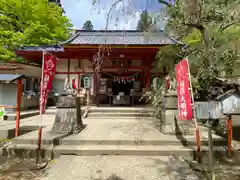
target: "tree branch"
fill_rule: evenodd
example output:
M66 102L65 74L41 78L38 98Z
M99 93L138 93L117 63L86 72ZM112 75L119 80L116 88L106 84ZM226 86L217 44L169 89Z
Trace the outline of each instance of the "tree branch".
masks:
M183 24L189 27L192 27L197 29L201 32L203 39L203 40L205 44L207 49L209 46L209 40L208 35L206 31L206 29L202 24L198 23L185 23L187 24Z
M172 7L172 4L171 3L166 1L167 0L158 0L158 2L165 5L169 7Z
M223 32L223 31L232 26L238 24L240 24L240 20L239 20L232 22L224 26L222 25L219 29L219 31Z

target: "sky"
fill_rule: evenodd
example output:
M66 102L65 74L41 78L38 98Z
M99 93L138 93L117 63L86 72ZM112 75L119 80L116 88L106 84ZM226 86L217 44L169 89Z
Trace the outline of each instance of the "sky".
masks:
M95 0L98 2L93 6L93 0L61 0L61 3L66 13L66 15L71 21L75 29L81 29L83 25L86 20L91 20L95 29L106 29L106 15L111 7L115 0ZM113 30L119 29L122 30L136 29L137 23L139 19L141 12L146 9L150 12L155 13L153 12L158 12L162 9L162 5L161 5L155 0L123 0L123 3L119 3L111 12L111 18L107 28Z

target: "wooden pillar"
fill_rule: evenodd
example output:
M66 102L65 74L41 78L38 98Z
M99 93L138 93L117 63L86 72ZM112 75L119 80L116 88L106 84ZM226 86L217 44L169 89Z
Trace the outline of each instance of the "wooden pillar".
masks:
M67 69L68 75L67 73L68 83L70 83L70 59L68 59Z
M151 84L151 77L150 66L151 65L147 64L146 69L146 88L149 89Z
M97 104L97 73L94 65L93 68L93 93L94 97L93 101L95 101L92 103Z
M16 126L15 133L15 137L19 136L20 118L20 112L21 104L22 94L23 88L22 84L23 80L22 79L18 79L17 84L17 95L16 110Z
M230 115L228 115L227 123L228 133L228 156L231 157L232 153L232 135L233 137L232 132L232 116Z
M80 89L81 85L81 76L79 72L78 77L78 89ZM80 69L81 65L81 62L79 58L78 62L78 66Z

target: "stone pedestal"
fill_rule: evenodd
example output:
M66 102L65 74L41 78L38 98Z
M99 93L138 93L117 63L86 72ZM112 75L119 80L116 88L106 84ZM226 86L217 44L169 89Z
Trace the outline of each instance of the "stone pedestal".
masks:
M83 125L81 117L81 112L80 97L69 93L63 93L58 97L57 106L57 113L55 119L54 125L53 126L52 131L56 133L76 133L80 132L83 128Z
M161 119L160 117L161 125L161 132L165 134L178 134L176 135L183 134L193 134L194 132L194 126L192 122L193 121L180 121L178 118L178 111L177 102L178 102L177 98L177 94L175 91L171 91L166 93L165 92L164 99L161 109L162 109L161 114Z

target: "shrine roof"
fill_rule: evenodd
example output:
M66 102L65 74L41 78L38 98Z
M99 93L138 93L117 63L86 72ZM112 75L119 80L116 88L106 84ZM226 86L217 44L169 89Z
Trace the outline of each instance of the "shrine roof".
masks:
M119 30L110 31L100 30L87 31L85 30L77 30L75 35L73 37L66 41L61 44L64 45L99 45L103 44L116 45L165 45L178 44L180 43L176 40L166 35L163 31L153 32L144 32L133 30L125 30L127 31Z
M8 82L17 81L15 80L23 78L26 76L19 74L0 74L0 81L10 81Z
M43 45L41 46L25 46L20 48L19 50L22 51L44 51L42 50L47 51L60 52L64 52L64 48L62 46L58 45Z
M101 30L95 30L91 31L81 30L76 30L76 34L66 41L58 44L53 45L31 46L20 47L19 51L36 51L41 52L39 51L58 52L65 52L64 47L82 45L82 46L87 45L98 46L103 44L114 45L127 45L132 46L130 45L139 46L154 46L171 45L178 44L182 45L182 43L173 38L168 36L162 31L154 32L150 32L150 33L133 30L125 30L127 31L119 30L107 30L109 31Z

